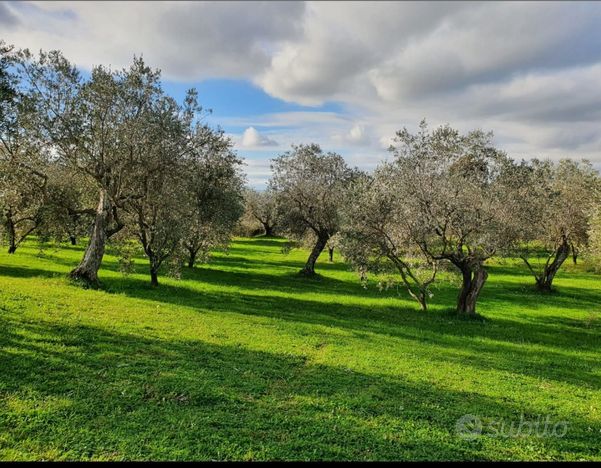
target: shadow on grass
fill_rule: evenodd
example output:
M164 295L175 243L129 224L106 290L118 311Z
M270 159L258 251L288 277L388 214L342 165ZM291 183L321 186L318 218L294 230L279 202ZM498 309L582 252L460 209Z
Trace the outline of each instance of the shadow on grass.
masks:
M577 326L565 327L562 319L557 322L551 316L547 322L518 322L497 317L493 320L459 320L448 313L448 310L423 312L411 307L348 305L334 302L324 303L318 300L301 299L260 293L264 288L259 284L255 290L248 289L234 293L192 289L182 285L165 284L155 289L140 280L132 278L125 280L112 280L108 290L137 298L197 309L200 313L209 311L275 318L291 322L334 327L350 331L365 339L376 339L380 336L405 339L415 342L415 349L434 350L431 358L442 362L450 361L484 370L496 369L537 378L591 385L595 388L601 388L598 359L575 355L574 351L597 352L601 347L596 329ZM221 275L232 275L226 284L236 284L237 275L216 270L213 282ZM309 291L314 291L312 280L303 283Z
M592 422L575 416L570 422L569 436L564 438L494 440L482 437L470 443L457 438L455 421L464 414L474 414L483 418L517 420L523 414L532 419L546 410L533 402L523 406L507 401L499 401L477 392L448 390L427 382L359 372L313 363L301 355L267 353L200 341L166 340L89 326L52 323L22 323L1 318L4 332L0 338L3 370L0 374L0 399L9 402L0 421L4 446L30 448L24 457L41 458L55 450L56 458L76 459L175 460L468 460L514 459L548 453L581 457L598 456L586 429ZM32 453L31 439L40 441L44 453Z
M102 286L107 293L122 293L135 298L194 308L202 311L213 311L275 318L291 322L331 326L351 331L365 339L375 339L379 336L405 339L415 342L416 349L437 347L431 358L443 362L447 360L486 370L493 368L538 378L589 384L600 389L599 364L596 359L575 355L574 352L599 352L598 328L584 326L584 321L552 316L538 319L531 315L527 321L516 321L497 317L493 320L477 321L460 320L448 314L448 310L431 310L425 313L405 304L400 307L393 305L381 306L337 303L260 293L265 291L332 294L365 297L367 293L358 285L327 277L308 279L282 275L252 274L204 268L194 270L189 278L206 284L225 285L244 285L245 289L233 292L196 289L180 284L163 284L153 289L147 281L136 278L109 278ZM52 277L58 275L44 270L9 267L3 273L12 276L29 277L40 276ZM504 301L514 304L520 287L508 285L500 291L495 290L492 299L501 305ZM557 303L560 297L546 298L535 295L520 294L520 300L530 307L540 306L545 300ZM563 298L566 307L574 307L574 303L568 298ZM371 297L382 297L371 291Z
M575 352L599 352L598 328L585 326L584 321L550 315L543 318L531 315L522 322L498 317L493 320L468 321L459 319L434 306L427 313L417 310L417 304L390 301L390 305L369 305L323 302L309 295L316 293L383 299L375 290L366 291L359 284L324 276L313 278L296 278L296 272L283 273L225 271L208 266L184 271L185 278L197 282L199 288L190 288L185 282L162 284L157 288L150 287L149 282L138 277L112 278L103 281L102 289L109 293L123 293L131 297L198 309L200 313L209 311L275 318L291 322L331 326L351 331L367 340L384 336L414 341L416 348L425 347L436 349L431 358L443 362L447 360L486 370L493 368L543 379L563 380L578 384L588 383L596 388L601 386L598 362L591 358L575 355ZM562 287L563 294L542 295L525 291L523 286L509 283L491 290L485 287L480 301L504 306L518 302L529 308L547 308L551 305L574 308L574 298L579 297L582 304L598 304L600 293L578 288ZM64 274L44 270L9 266L1 268L4 275L15 277L56 277ZM223 262L229 266L239 264L262 265L260 261L254 261L239 257L225 257ZM446 303L453 303L456 292L448 286L437 295ZM234 292L204 289L202 284L224 286L245 286ZM307 298L289 297L279 293L307 294ZM266 240L269 245L275 241Z

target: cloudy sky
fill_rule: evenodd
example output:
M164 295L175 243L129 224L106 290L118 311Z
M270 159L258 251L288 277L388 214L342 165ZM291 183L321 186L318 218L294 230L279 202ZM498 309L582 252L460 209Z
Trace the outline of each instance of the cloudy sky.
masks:
M270 175L269 160L289 149L291 144L314 143L344 156L349 164L369 170L389 155L387 150L396 131L404 127L414 132L424 117L431 128L445 123L463 132L478 128L494 132L494 144L517 160L535 157L588 159L601 171L601 2L362 2L233 2L76 2L0 2L0 38L20 48L60 50L84 72L99 64L120 68L129 67L134 55L142 55L149 66L161 69L165 90L180 100L188 88L197 88L201 105L214 111L207 122L221 126L233 139L239 154L246 159L249 184L262 188Z

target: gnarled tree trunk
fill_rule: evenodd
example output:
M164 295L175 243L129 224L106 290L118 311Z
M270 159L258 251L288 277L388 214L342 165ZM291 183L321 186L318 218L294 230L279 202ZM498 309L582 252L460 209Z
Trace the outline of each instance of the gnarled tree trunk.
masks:
M329 256L329 262L331 263L333 262L333 258L334 248L332 247L330 248L328 248Z
M106 242L108 238L107 232L111 216L111 204L110 199L105 190L101 190L99 204L95 216L92 230L86 250L80 264L69 273L71 278L83 280L89 283L98 284L98 271L101 265L105 249Z
M273 236L274 234L274 229L273 225L268 222L261 222L262 226L263 225L265 233L264 235L267 236Z
M478 265L474 271L469 265L462 264L458 266L462 273L462 286L458 296L457 305L457 313L475 314L477 300L484 285L487 279L488 275L487 271L483 269L481 265Z
M316 243L310 255L304 268L299 273L306 276L311 276L315 275L315 264L317 259L324 249L326 245L329 238L329 234L325 234L321 233L323 234L318 234L318 238Z
M565 237L556 252L553 260L551 263L547 262L541 276L536 279L537 288L542 292L550 292L552 288L552 282L558 270L570 254L570 247Z

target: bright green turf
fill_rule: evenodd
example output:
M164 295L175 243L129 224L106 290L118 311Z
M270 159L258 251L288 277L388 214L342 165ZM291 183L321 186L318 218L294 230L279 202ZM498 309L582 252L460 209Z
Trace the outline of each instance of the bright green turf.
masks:
M84 245L40 252L33 240L11 255L0 252L0 460L601 460L601 319L601 277L569 264L556 278L557 293L540 296L529 286L534 280L519 263L490 264L490 277L479 300L478 311L486 320L462 320L446 312L455 305L456 287L442 284L424 314L406 294L363 287L337 256L331 265L324 253L317 265L320 279L295 278L308 253L280 254L283 239L237 239L228 255L218 253L212 263L184 271L182 281L160 277L160 288L151 289L144 259L137 260L138 273L125 278L117 272L118 260L107 254L100 272L103 288L89 291L69 283L64 275L79 262ZM486 427L493 420L519 425L521 416L533 422L539 417L569 422L566 437L482 437L468 442L457 437L456 420L464 414L478 415Z

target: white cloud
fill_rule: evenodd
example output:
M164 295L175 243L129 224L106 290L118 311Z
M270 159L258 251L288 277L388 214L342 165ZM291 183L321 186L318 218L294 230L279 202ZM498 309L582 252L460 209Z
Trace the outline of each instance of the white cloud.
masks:
M273 51L280 42L294 39L301 33L305 7L303 2L151 2L63 2L16 2L9 4L10 13L18 19L19 24L5 35L4 40L20 47L39 48L60 50L77 65L88 69L97 64L112 65L114 69L130 66L133 55L143 54L149 64L162 70L164 77L179 81L196 80L211 77L246 78L262 71L270 62Z
M601 2L125 2L65 2L3 2L0 6L0 23L6 43L38 50L58 49L79 66L89 69L93 64L112 65L114 69L130 65L133 54L143 54L149 65L162 69L164 78L190 82L215 77L250 80L272 96L286 101L311 106L336 101L345 108L345 116L332 112L298 112L245 116L225 119L248 130L234 139L246 148L316 142L326 149L334 145L384 157L392 136L404 126L413 131L424 117L431 127L447 123L463 132L476 128L495 131L495 142L518 157L587 157L601 169L600 143L594 136L601 123L601 42L597 27L601 22ZM252 126L271 127L268 136L259 134Z
M248 127L243 134L241 145L245 147L261 147L278 146L278 143L274 140L260 134L257 130L252 127Z
M341 135L337 134L332 136L332 141L339 143L347 143L354 146L366 146L370 145L370 139L365 130L365 126L357 124L345 135Z

